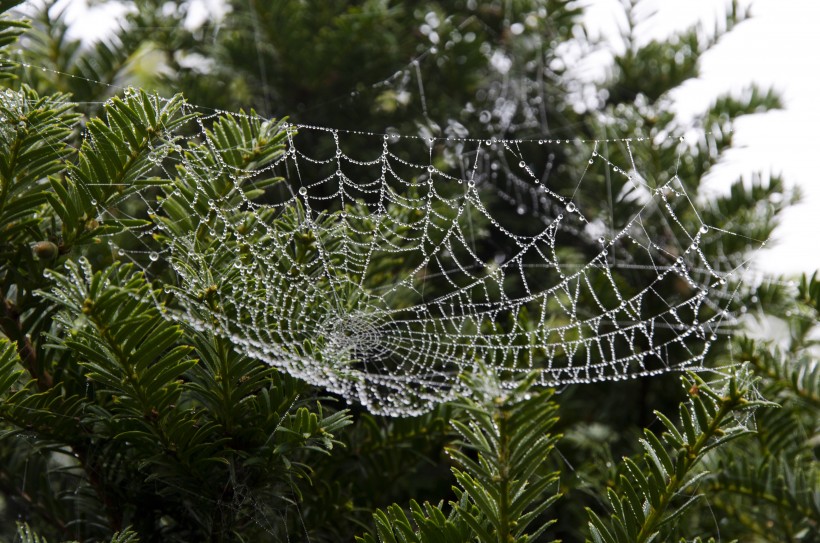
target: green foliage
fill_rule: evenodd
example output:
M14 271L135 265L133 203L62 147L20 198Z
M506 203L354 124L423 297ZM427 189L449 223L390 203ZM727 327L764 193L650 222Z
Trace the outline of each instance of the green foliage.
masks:
M491 377L479 375L472 378L471 387L480 394L475 400L465 399L457 405L452 424L461 439L447 449L449 457L459 466L452 469L456 485L453 489L457 498L449 503L450 512L445 515L442 506L425 502L422 507L415 501L410 502L412 523L403 509L395 504L374 514L376 536L381 543L408 541L416 543L474 541L485 543L536 541L555 520L544 520L543 514L560 496L557 492L558 472L546 470L544 466L558 438L548 432L556 422L557 405L550 400L551 392L530 393L531 381L526 379L513 391L503 391L495 387ZM375 543L374 535L367 535L358 541Z
M42 94L58 91L69 94L79 103L78 108L88 114L95 114L106 99L113 95L120 84L126 80L136 84L150 84L153 78L141 78L140 61L144 62L148 52L144 46L144 40L121 27L120 31L89 46L71 37L65 14L70 6L60 6L52 0L47 0L27 6L32 12L31 29L22 36L17 75Z
M0 4L0 36L0 51L16 42L19 36L29 27L28 23L24 21L10 20L4 13L22 2L19 0L3 0ZM6 58L0 58L0 80L13 78L14 76L9 71L17 67L17 63L13 62Z
M115 429L115 439L142 441L149 446L166 441L164 436L156 432L153 422L160 417L173 412L171 408L179 399L181 382L177 380L196 363L188 357L191 348L178 344L183 330L163 319L155 305L151 305L149 287L139 274L133 273L131 266L112 265L100 273L93 273L87 260L81 260L79 264L67 261L67 275L51 274L55 285L42 295L62 307L54 323L68 333L66 337L55 337L54 348L80 352L82 370L87 379L99 385L99 391L111 397L110 408Z
M310 482L312 457L328 452L340 443L333 436L349 422L348 416L291 379L234 352L227 343L206 332L183 329L163 317L163 294L130 265L121 265L98 247L100 237L145 224L132 193L177 182L156 177L157 166L168 154L179 153L175 131L188 119L180 96L166 101L142 91L130 91L103 104L103 117L92 117L83 124L85 137L76 148L71 145L81 125L65 95L40 96L27 86L1 93L3 117L15 122L3 125L0 206L3 238L0 277L3 296L2 333L17 344L17 351L3 339L2 370L4 434L0 480L7 506L18 508L55 538L101 539L129 523L141 534L162 534L162 539L187 541L213 535L290 530L292 526L268 528L266 519L290 508ZM275 158L281 151L281 123L272 125L271 143L265 147L265 128L244 126L240 137L254 138L247 157L238 154L236 123L228 117L208 133L225 153L217 157L196 141L191 149L203 160L242 161L245 168ZM249 193L264 187L264 181L255 179Z
M19 362L19 358L13 345L4 339L0 339L0 396L5 396L8 391L17 381L24 370L18 368Z
M218 200L231 209L239 208L242 201L255 199L265 194L265 189L281 182L279 178L244 176L238 178L232 171L262 170L282 155L287 134L283 122L262 122L252 111L252 119L244 115L238 118L228 115L219 118L210 130L206 130L203 142L190 142L188 149L184 150L186 161L177 165L178 177L168 189L162 205L168 216L158 217L171 233L193 232L202 226L194 222L194 216L208 215L209 201ZM251 231L259 222L270 218L270 212L258 218L249 212L234 213L234 226L242 232ZM215 236L208 236L203 228L197 233L196 240L202 242L201 250L207 253L209 244L215 244ZM214 215L208 225L208 230L225 229L230 225L220 224L220 218ZM207 200L197 197L197 189L204 189ZM171 241L163 237L159 240L167 243ZM220 171L219 175L213 176L214 169ZM209 179L203 188L202 179Z
M0 174L4 180L0 190L0 217L3 227L2 233L7 246L24 239L37 239L37 227L43 219L37 215L38 207L47 201L52 193L38 181L60 171L63 162L73 150L66 143L79 116L72 112L72 105L68 103L67 96L59 94L41 98L33 90L24 86L19 92L8 90L0 95L0 114L4 119L0 135L0 143L3 152L0 161Z
M453 421L456 430L462 437L462 449L450 448L450 455L462 469L453 469L455 478L461 487L461 501L455 510L470 525L481 541L523 541L536 538L555 521L537 522L542 514L560 495L554 493L548 497L543 496L557 483L559 472L544 473L542 467L558 438L548 433L556 421L557 405L548 401L551 393L545 392L533 395L527 391L531 385L525 380L508 398L506 394L481 398L479 402L467 402L464 408L468 414L465 422ZM483 385L479 376L471 388L478 391ZM472 450L478 455L475 460L467 454ZM535 529L528 532L529 525L535 522ZM491 410L486 408L487 404L499 406Z
M46 539L35 533L27 523L23 523L17 522L17 536L19 539L20 543L48 543ZM114 534L109 541L109 543L139 543L139 538L136 533L128 529Z
M215 510L215 521L199 508L212 506L231 482L249 493L259 487L270 489L274 479L290 487L299 479L309 482L310 468L304 461L313 453L328 453L337 442L332 435L350 422L343 411L328 413L321 403L313 410L299 401L296 384L236 354L208 334L192 333L192 345L180 344L184 330L164 319L146 280L129 265L113 265L100 272L93 272L88 261L68 262L66 274L51 273L55 286L41 295L62 307L56 316L52 350L70 353L62 372L81 372L86 381L84 394L66 394L80 385L78 377L63 376L64 390L51 388L39 393L30 383L4 401L4 420L37 433L39 445L64 452L67 445L85 469L94 468L93 487L101 504L81 503L76 506L100 507L112 525L120 525L127 519L142 531L147 530L152 515L132 510L128 504L139 505L128 494L144 481L151 483L156 499L165 503L162 532L171 540L188 523L212 530L211 522L219 522L228 534L259 511ZM7 345L3 352L3 368L12 367L16 361ZM188 497L173 514L172 497L183 491ZM198 529L186 526L184 540ZM196 371L192 354L198 354L200 370ZM82 500L82 495L67 497L73 501ZM144 488L140 499L148 499Z
M778 402L780 409L763 411L756 416L756 434L743 444L723 448L706 462L710 474L702 480L702 490L710 496L712 508L732 521L723 531L734 537L752 536L764 541L815 541L820 523L820 495L817 491L817 482L820 476L816 454L816 445L820 431L820 403L817 390L820 378L815 350L818 315L818 283L816 274L810 277L804 275L797 284L773 279L759 286L753 299L766 312L755 310L755 317L772 326L781 326L789 332L776 343L770 339L744 339L738 342L739 355L760 378L759 394Z
M165 136L187 120L188 116L180 114L183 104L182 98L177 96L168 101L161 101L157 95L150 96L141 90L136 92L127 91L124 101L116 97L104 105L106 121L94 117L86 125L88 137L83 140L76 163L69 168L65 179L51 179L54 196L50 200L55 212L61 218L63 243L83 243L94 240L99 235L115 232L125 226L135 226L141 223L130 220L115 218L100 223L92 218L101 209L112 208L147 185L161 185L161 180L149 175L156 163L169 153L174 141Z
M738 179L727 194L701 202L701 183L730 148L736 118L783 106L776 92L758 87L717 98L694 125L675 120L670 107L672 92L698 75L698 61L725 33L748 17L732 4L718 28L707 34L696 28L639 47L633 39L637 9L625 3L627 46L608 80L595 87L602 100L578 108L560 52L569 39L584 49L580 4L548 0L403 2L233 2L224 22L183 29L184 4L140 0L115 35L88 48L70 39L62 15L45 2L26 23L6 13L0 21L0 291L0 537L32 541L224 541L349 540L358 532L367 542L645 541L705 541L709 534L746 541L815 542L820 524L817 457L820 381L816 350L820 286L815 275L792 285L777 278L736 292L736 307L763 325L786 331L778 342L765 337L712 345L708 364L748 364L730 382L714 384L688 376L683 389L671 378L570 387L557 397L522 384L506 392L485 376L473 376L470 397L415 418L391 419L347 409L321 391L238 353L205 317L195 328L168 318L176 304L219 304L243 247L235 231L255 238L272 232L284 238L276 263L309 271L317 246L366 245L377 225L364 216L348 238L299 236L300 209L258 216L239 205L297 185L264 172L285 150L288 137L300 137L285 122L223 113L206 122L201 136L184 133L191 111L179 93L166 101L151 90L180 91L199 107L234 110L245 108L328 126L418 134L562 138L621 138L635 133L659 141L651 156L636 156L651 190L677 175L698 210L671 204L681 222L644 221L643 236L675 255L682 231L697 232L703 223L747 237L705 234L700 249L734 269L749 259L748 239L768 240L783 209L797 198L779 177ZM126 230L155 222L189 234L203 260L189 272L192 288L181 288L174 270L154 264L146 276L100 242L109 235L128 245ZM577 202L613 229L625 227L643 204L627 180L589 174ZM538 174L561 194L574 192L588 159L567 145ZM380 255L351 303L419 262ZM194 186L235 211L198 226L189 218L207 215L207 201L193 199ZM638 265L614 274L623 293L647 283ZM396 247L411 219L390 208L381 227L395 233ZM507 252L473 216L484 256ZM629 163L633 150L622 141L602 144L613 163ZM658 285L658 305L683 296L687 285ZM148 217L137 192L162 199L163 217ZM487 324L487 333L533 323L525 311L505 322ZM593 240L581 239L567 260L581 261L598 250ZM495 54L515 61L505 74L492 67ZM437 53L429 52L432 40L422 24L437 32ZM365 216L363 203L349 202L351 214ZM160 234L148 250L170 247ZM607 284L594 291L608 307ZM229 167L259 174L234 178ZM781 407L748 412L770 400ZM483 194L494 217L496 196ZM510 116L498 114L501 96ZM434 210L448 220L453 210Z
M711 36L704 38L704 30L698 25L677 34L670 39L652 41L640 47L635 46L635 30L639 23L630 9L626 13L628 26L624 37L627 43L626 53L615 58L616 74L609 83L609 101L615 104L634 101L639 94L643 96L652 104L662 97L671 89L698 75L698 65L701 55L715 45L721 36L749 17L748 9L742 12L736 0L732 0L724 19L718 22ZM717 28L718 23L725 25L723 29Z
M616 488L608 490L608 499L613 512L609 520L604 522L594 511L589 510L592 541L596 543L619 543L659 541L668 540L669 533L682 515L695 506L700 494L688 495L691 488L696 487L704 473L692 474L693 470L704 456L710 451L752 432L741 422L757 407L777 405L769 402L746 399L753 385L749 371L742 369L730 379L724 390L718 390L694 376L684 380L690 399L680 406L679 427L661 413L655 412L667 430L660 437L649 429L644 430L642 463L624 457L624 466ZM734 417L740 416L740 424Z

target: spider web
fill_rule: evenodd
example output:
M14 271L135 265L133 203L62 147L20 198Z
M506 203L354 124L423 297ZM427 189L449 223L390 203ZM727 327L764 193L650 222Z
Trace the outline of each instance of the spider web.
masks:
M646 181L634 156L651 156L657 143L644 138L612 140L511 140L401 136L281 123L273 128L285 133L283 152L259 170L238 170L222 160L213 161L216 135L204 130L206 123L219 121L217 116L199 118L198 140L206 143L156 160L172 179L183 171L187 181L161 195L142 194L154 225L136 233L146 251L119 250L143 264L148 272L167 262L175 276L163 289L174 298L163 309L170 318L228 339L239 351L375 412L393 415L413 415L465 392L460 375L471 373L489 374L494 388L514 387L523 376L535 374L535 384L550 387L630 378L703 367L703 360L720 332L735 322L728 310L733 294L727 281L738 273L738 264L725 259L711 262L702 246L730 233L702 223L681 179L674 174L664 181ZM602 186L597 179L622 188L617 200L635 210L620 224L604 214L606 195L585 192ZM580 178L568 184L550 177L558 155L572 156L584 163ZM629 162L617 165L602 150L616 145ZM250 178L256 190L236 189Z

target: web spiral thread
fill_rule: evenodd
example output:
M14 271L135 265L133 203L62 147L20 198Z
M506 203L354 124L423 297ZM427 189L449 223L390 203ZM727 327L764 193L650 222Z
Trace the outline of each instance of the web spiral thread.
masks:
M550 386L616 380L699 367L721 331L735 322L728 309L739 263L710 258L702 248L731 233L702 224L682 180L672 172L666 180L646 180L635 157L652 155L654 143L643 138L604 141L433 139L345 131L278 123L238 114L202 118L186 149L174 144L154 160L173 182L163 194L141 193L153 225L135 232L136 243L118 250L153 271L167 263L175 279L164 288L174 299L163 303L168 317L229 339L239 351L380 413L399 415L418 413L463 392L460 375L488 370L502 387L534 372L537 385ZM257 143L278 142L275 152L248 160L248 148L230 143L232 126ZM586 192L586 187L620 187L615 199L634 211L619 223L605 195ZM561 156L582 157L581 178L560 181ZM619 165L602 150L617 146L629 160Z

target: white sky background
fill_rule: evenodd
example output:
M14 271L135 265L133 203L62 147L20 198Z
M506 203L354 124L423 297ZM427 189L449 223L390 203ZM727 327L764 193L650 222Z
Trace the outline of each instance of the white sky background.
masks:
M703 112L717 96L726 91L739 92L753 81L765 87L773 85L785 98L786 110L744 117L736 123L735 148L704 183L707 189L722 191L741 174L757 171L781 173L789 184L798 185L804 193L803 203L788 210L768 249L759 253L756 264L764 271L787 274L811 273L820 268L820 128L820 30L820 2L813 0L739 0L742 6L752 6L752 19L742 23L725 36L715 48L701 58L701 78L686 84L676 95L678 115L686 118ZM682 30L701 20L709 30L722 17L725 2L713 0L645 0L640 8L656 9L656 14L647 18L639 28L639 35L646 39L661 38L676 30ZM619 0L581 0L588 8L586 21L591 33L609 39L614 51L620 51L618 24L625 24ZM115 16L123 12L117 3L99 4L88 13L85 0L68 0L77 16L74 35L87 39L103 35ZM188 24L221 9L221 0L193 0Z
M684 85L676 95L678 114L685 118L703 112L718 94L728 91L738 92L753 81L766 88L773 85L783 96L786 109L741 118L736 122L735 145L739 148L728 153L727 160L716 168L715 174L704 180L707 188L722 191L740 174L756 171L781 173L788 184L800 186L804 195L803 202L785 211L783 223L775 232L771 248L760 252L756 261L761 270L782 274L811 273L820 268L820 128L820 30L820 2L813 0L740 0L742 7L751 5L753 17L737 26L701 59L701 77ZM676 30L682 30L701 20L711 30L724 11L724 2L712 0L655 0L642 3L658 11L639 28L639 34L649 39L663 37ZM622 12L618 0L586 0L588 7L587 24L603 37L612 38L612 47L618 50L618 24L625 24L616 15Z

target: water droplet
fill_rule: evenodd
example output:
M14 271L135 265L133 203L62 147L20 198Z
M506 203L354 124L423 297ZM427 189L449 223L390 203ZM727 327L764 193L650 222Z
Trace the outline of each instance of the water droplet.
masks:
M519 167L524 168L526 165L524 161L520 161L519 163Z
M301 187L299 190L299 194L303 196L306 196L308 192L306 187Z
M573 202L569 202L566 206L566 210L571 213L572 213L576 210L576 206Z
M158 253L156 252L151 252L149 255L150 260L153 261L157 261L159 257Z
M518 206L517 211L517 212L519 215L523 215L526 211L526 209L522 206Z
M435 169L432 165L431 165L427 167L427 169L429 173L433 173Z
M598 241L600 244L605 244L606 241L604 237L600 237L599 236Z
M589 164L593 164L594 162L594 160L593 159L589 159Z
M708 226L705 225L700 228L700 232L701 234L705 234L708 233L709 229Z

